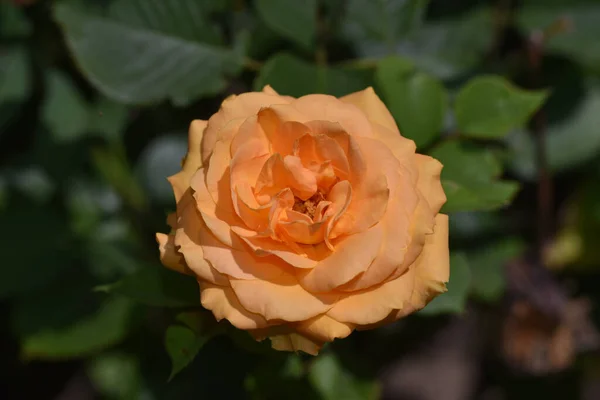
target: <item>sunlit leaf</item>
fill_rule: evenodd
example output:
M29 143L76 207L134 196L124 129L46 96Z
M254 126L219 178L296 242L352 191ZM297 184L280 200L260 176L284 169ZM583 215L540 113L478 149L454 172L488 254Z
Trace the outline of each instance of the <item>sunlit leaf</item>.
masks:
M500 138L506 135L513 129L523 126L537 109L541 106L547 96L547 91L526 91L516 87L503 78L495 76L480 76L472 80L461 89L455 101L455 111L459 132L466 136L482 138Z
M219 32L207 17L203 2L191 0L173 0L167 9L162 1L136 0L119 0L112 2L108 10L98 10L95 5L66 0L59 3L55 8L54 16L64 30L68 44L80 68L91 83L107 96L126 103L146 103L169 99L178 105L184 105L199 97L217 93L225 87L226 77L238 73L242 60L237 53L222 46L223 41Z
M487 210L499 208L508 204L519 190L518 183L511 181L504 181L498 179L502 171L501 165L493 153L489 150L456 140L451 140L443 143L432 150L431 155L442 162L444 166L442 173L442 184L448 199L443 208L444 212Z
M448 99L446 91L442 84L435 78L426 73L417 70L410 61L396 57L389 57L379 62L376 73L376 82L382 93L388 107L398 124L402 135L415 141L419 148L428 145L440 135L446 114Z
M89 362L87 368L88 374L95 388L103 394L112 399L123 400L135 398L140 398L141 382L141 375L139 365L139 361L133 356L129 354L117 352L110 352L96 357Z

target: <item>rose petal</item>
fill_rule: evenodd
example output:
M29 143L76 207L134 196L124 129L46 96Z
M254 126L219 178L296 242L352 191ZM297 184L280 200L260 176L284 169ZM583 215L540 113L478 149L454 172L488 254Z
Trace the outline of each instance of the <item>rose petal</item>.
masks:
M206 282L199 282L201 290L201 303L203 307L213 312L215 318L219 321L226 318L230 323L239 329L254 329L267 327L270 324L262 316L251 313L244 309L230 287L213 285Z
M339 322L327 315L323 314L302 322L297 325L297 329L301 334L318 342L330 342L338 338L346 338L353 330L355 325Z
M444 282L448 281L449 273L448 231L447 216L438 214L434 233L427 236L425 245L420 255L405 273L393 280L372 288L352 293L341 299L326 314L339 321L363 325L376 323L386 318L394 310L406 311L407 306L411 312L418 308L422 307L436 295L444 291Z
M259 111L262 108L277 104L289 104L291 100L289 97L270 94L259 92L252 92L238 95L233 95L224 100L219 111L209 119L202 143L201 150L202 160L206 162L212 153L220 131L230 121L240 118L246 118L256 115Z
M175 235L173 234L168 235L157 232L156 237L157 243L159 244L160 258L163 265L175 271L186 274L192 274L191 270L188 267L182 254L176 250L175 241Z
M385 105L374 91L372 87L369 87L363 90L341 97L340 100L345 103L351 104L359 108L367 117L370 121L380 124L388 130L396 134L400 134L396 123L393 117Z
M381 225L377 224L366 231L345 237L339 240L335 245L335 251L311 270L297 270L297 274L301 285L312 293L324 293L334 290L335 288L348 282L361 273L365 271L378 254L381 244L383 229Z
M364 113L359 108L354 105L343 102L332 96L319 94L311 94L299 98L292 102L291 106L298 110L302 114L310 117L311 120L318 120L336 122L340 124L346 132L353 136L373 137L372 127Z
M311 131L303 122L307 119L295 109L289 106L275 106L262 109L258 114L258 122L262 128L270 142L273 153L279 153L284 156L292 153L294 143L297 139Z
M238 298L245 309L263 316L268 320L282 320L291 322L307 320L330 309L339 296L331 293L319 295L309 293L298 284L298 280L293 275L285 275L276 282L261 280L245 280L231 279L231 285Z
M317 182L314 174L303 166L299 158L289 155L284 158L277 152L265 162L256 182L255 190L258 196L271 196L287 188L291 189L295 196L305 201L317 192Z
M297 333L291 333L286 335L278 335L269 337L271 341L272 348L276 350L295 352L302 351L308 354L316 356L323 345L323 343L316 342L304 336Z
M417 183L418 188L430 206L432 212L437 214L447 199L442 187L440 177L443 166L439 161L429 156L416 154L416 162L419 169L419 177Z

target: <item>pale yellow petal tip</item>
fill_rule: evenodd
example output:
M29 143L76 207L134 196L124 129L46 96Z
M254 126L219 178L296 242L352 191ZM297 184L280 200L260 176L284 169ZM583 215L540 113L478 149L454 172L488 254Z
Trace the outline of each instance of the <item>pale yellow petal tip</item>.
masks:
M297 352L301 351L310 355L316 356L324 344L315 342L301 335L295 333L291 333L286 335L279 335L270 337L272 348L279 351Z

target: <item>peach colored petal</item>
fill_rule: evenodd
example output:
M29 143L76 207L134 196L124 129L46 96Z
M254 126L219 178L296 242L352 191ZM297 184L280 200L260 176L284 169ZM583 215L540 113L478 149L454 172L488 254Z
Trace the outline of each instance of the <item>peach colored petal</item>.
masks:
M295 352L302 351L308 354L316 356L323 345L323 343L316 342L304 336L297 333L291 333L286 335L278 335L269 337L273 349L281 351L286 351Z
M302 214L291 210L286 210L285 216L284 220L279 220L279 228L283 230L285 234L297 243L310 244L316 244L324 240L326 229L326 221L318 222L313 222L306 214Z
M308 123L313 131L313 135L305 135L297 139L294 145L293 153L302 160L302 163L308 168L314 165L321 165L327 162L331 165L335 174L342 180L348 179L350 169L348 160L344 151L338 142L326 134L314 134L313 125L318 122L321 126L325 123L322 121L312 121ZM331 132L335 127L327 131Z
M248 312L241 305L230 287L213 285L205 282L199 282L201 290L201 303L203 307L213 312L215 318L219 321L226 318L230 323L239 329L252 329L263 328L270 325L262 316Z
M374 137L386 145L391 151L397 159L401 162L415 153L416 147L414 141L410 140L383 126L376 122L372 122Z
M299 158L292 156L286 156L284 159L279 153L275 153L265 162L256 182L255 190L259 199L268 198L286 188L290 188L295 196L303 200L310 198L317 191L317 182L314 174L303 166Z
M351 165L350 181L352 185L353 198L346 212L342 215L329 236L333 238L343 234L351 234L364 231L382 219L386 211L390 195L387 177L381 165L387 163L396 163L400 167L392 153L379 141L367 138L349 138L349 157Z
M260 233L267 231L270 227L271 204L262 205L257 202L252 189L247 182L239 182L232 192L232 199L236 213L249 229L253 230Z
M333 96L318 94L311 94L299 98L292 102L291 106L298 110L302 114L306 116L311 120L319 120L335 122L339 123L343 128L347 132L352 136L358 136L373 137L372 127L369 121L363 112L359 108L354 105L343 102Z
M199 237L199 227L202 223L202 219L196 207L191 193L191 189L189 189L177 205L178 221L178 228L175 234L174 243L178 250L183 256L187 265L199 278L212 283L220 285L227 285L228 281L226 277L218 272L208 264L204 258L204 253L200 245L201 241Z
M339 240L335 245L335 251L311 270L296 270L301 285L309 291L313 293L324 293L335 289L335 288L348 282L367 269L378 254L383 234L383 229L381 225L377 224L366 231L345 237Z
M282 98L289 102L293 101L296 98L289 96L281 95L277 92L269 85L265 85L262 91L267 94L280 96Z
M326 313L338 321L363 325L376 323L388 317L392 311L394 316L403 316L422 307L436 295L445 291L444 283L448 281L449 273L448 229L447 216L438 214L434 233L426 236L426 242L422 252L414 263L401 275L393 280L372 288L348 294L346 297L340 299L334 307Z
M303 135L307 134L310 130L307 126L302 123L307 119L293 108L288 106L273 106L271 107L262 109L258 114L258 122L268 138L274 153L279 153L283 155L287 155L292 153L294 142Z
M175 241L175 234L168 235L157 232L156 237L157 243L159 244L160 258L163 265L175 271L186 274L192 274L191 270L188 267L182 254L176 250Z
M239 95L233 95L224 100L219 111L210 118L207 126L201 148L202 161L207 161L212 153L220 132L228 122L240 118L246 118L256 115L259 111L262 108L277 104L289 104L291 100L289 97L259 92L252 92Z
M363 90L341 97L340 100L345 103L352 104L360 109L367 117L370 121L380 124L388 130L398 135L400 134L396 123L393 117L385 105L377 95L372 87L369 87Z
M276 282L283 281L287 282L292 272L287 264L272 258L261 258L256 256L244 246L235 234L232 238L235 248L231 248L221 242L213 235L202 221L196 227L200 241L205 260L217 271L230 277L237 279L259 279L272 281ZM236 248L242 248L242 250L237 250Z
M218 208L208 190L204 178L206 170L202 168L192 177L191 186L194 192L193 196L196 202L196 207L200 213L204 222L213 234L223 243L230 247L234 247L231 229L232 226L244 226L243 222L235 213L229 197L223 196ZM223 179L227 187L229 193L229 183L228 172Z
M340 322L327 315L323 314L302 322L297 325L297 329L299 333L318 342L330 342L335 339L347 337L354 330L354 325Z
M330 309L339 296L333 293L321 294L311 294L300 286L295 276L287 275L274 282L262 280L245 280L231 279L231 285L238 298L245 309L263 316L268 320L282 320L291 322L302 321L323 313Z
M419 169L419 177L417 183L418 188L430 206L432 212L437 214L446 201L446 197L441 184L440 177L443 166L439 161L429 156L418 154L416 154L416 163Z

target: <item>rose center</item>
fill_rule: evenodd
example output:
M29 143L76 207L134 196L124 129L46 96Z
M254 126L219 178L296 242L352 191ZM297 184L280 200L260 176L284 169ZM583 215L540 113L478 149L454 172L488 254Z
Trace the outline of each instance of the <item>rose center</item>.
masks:
M313 219L317 209L318 204L322 201L325 200L325 196L319 190L312 196L308 200L303 200L295 196L295 201L293 207L292 206L293 211L299 212L308 215L312 219Z

